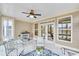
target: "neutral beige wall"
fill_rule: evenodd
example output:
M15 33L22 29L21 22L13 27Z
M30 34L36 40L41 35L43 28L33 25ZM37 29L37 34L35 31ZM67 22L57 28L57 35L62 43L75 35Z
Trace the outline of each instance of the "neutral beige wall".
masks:
M33 35L32 31L33 33L32 29L33 31L33 24L31 23L26 22L17 20L15 20L14 23L14 30L15 28L14 33L16 39L20 33L24 31L26 31L30 32L30 36L32 37Z
M72 27L73 25L72 34L72 43L71 43L60 41L56 39L56 43L59 44L73 48L79 49L79 12L71 14L73 16L72 21L73 22Z

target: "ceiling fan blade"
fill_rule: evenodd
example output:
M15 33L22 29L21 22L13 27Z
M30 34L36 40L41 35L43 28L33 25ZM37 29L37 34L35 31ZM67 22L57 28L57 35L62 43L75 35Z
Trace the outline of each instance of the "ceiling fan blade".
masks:
M35 15L34 18L37 18Z
M31 15L26 16L29 17Z
M37 16L41 16L41 14L33 14Z
M30 13L23 12L21 13L28 14Z

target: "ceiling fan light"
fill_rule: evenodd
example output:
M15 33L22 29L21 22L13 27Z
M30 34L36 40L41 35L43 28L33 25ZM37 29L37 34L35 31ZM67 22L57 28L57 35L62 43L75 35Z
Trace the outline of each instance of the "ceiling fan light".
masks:
M30 18L34 18L34 16L32 15L30 15Z

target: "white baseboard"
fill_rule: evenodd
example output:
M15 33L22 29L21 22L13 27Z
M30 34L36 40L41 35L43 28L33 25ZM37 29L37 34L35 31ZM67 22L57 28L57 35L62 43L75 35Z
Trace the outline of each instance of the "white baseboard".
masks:
M79 52L79 49L74 48L66 46L59 44L55 44L55 45L66 48L74 51Z

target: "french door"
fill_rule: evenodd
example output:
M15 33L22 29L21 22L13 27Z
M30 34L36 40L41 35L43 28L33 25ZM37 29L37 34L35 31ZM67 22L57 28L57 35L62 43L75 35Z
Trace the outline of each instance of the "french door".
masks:
M41 37L42 37L47 40L54 41L55 33L55 24L53 23L47 23L45 24L41 24Z

